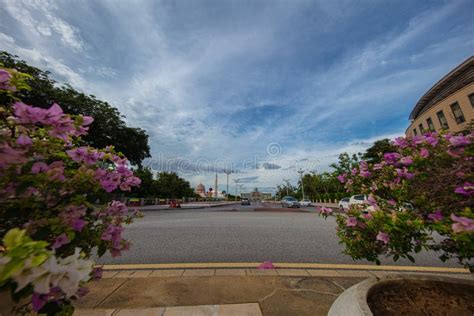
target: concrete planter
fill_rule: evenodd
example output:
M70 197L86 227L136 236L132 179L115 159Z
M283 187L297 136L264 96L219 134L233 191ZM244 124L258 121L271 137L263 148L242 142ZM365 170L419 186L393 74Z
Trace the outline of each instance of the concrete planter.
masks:
M344 291L336 300L332 305L327 316L345 316L349 315L354 316L368 316L373 314L367 302L367 299L371 292L387 283L410 281L433 281L461 285L474 286L474 281L469 280L437 276L409 275L400 275L394 274L379 278L371 278L359 283Z

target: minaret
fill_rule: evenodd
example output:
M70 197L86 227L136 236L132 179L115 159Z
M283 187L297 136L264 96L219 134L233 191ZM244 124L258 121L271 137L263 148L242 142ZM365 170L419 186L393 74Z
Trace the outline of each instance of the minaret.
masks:
M218 176L216 171L215 182L215 188L214 195L217 200L218 194Z

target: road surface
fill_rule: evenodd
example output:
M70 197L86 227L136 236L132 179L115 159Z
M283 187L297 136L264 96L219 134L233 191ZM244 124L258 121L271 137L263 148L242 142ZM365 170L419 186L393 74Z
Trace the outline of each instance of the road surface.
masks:
M260 203L249 206L234 205L230 206L191 210L173 210L145 211L145 217L127 227L125 237L133 242L132 248L119 257L113 258L107 255L100 259L99 263L119 264L132 263L187 263L210 262L259 262L268 261L286 263L353 263L366 264L366 261L355 261L342 253L343 247L339 245L335 230L336 226L335 217L330 217L326 220L318 216L314 207L308 209L313 212L255 212L253 209L263 207ZM455 262L442 263L434 253L422 253L415 256L417 266L440 266L461 267ZM382 260L383 264L398 265L414 265L407 260L395 263L390 260ZM274 207L279 210L278 205L265 204L265 207Z

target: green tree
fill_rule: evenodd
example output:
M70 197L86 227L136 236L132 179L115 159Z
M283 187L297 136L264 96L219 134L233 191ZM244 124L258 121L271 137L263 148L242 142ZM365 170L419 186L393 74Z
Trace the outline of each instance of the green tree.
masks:
M345 152L340 154L338 158L338 162L334 163L329 166L335 170L336 175L339 175L345 173L350 173L353 168L357 167L359 162L362 155L361 153L355 154L354 153L351 157L347 152L346 154Z
M132 164L140 165L144 158L150 157L150 148L148 144L148 136L145 131L139 128L128 127L122 118L124 118L116 108L92 95L87 95L76 90L70 85L65 85L59 86L54 80L49 77L50 73L29 65L18 57L3 51L0 54L0 63L9 68L13 68L21 72L31 75L27 82L31 86L31 90L21 90L16 94L24 103L43 108L48 108L55 102L61 106L65 113L76 115L80 114L94 117L94 122L90 125L89 134L82 139L85 143L94 147L101 148L111 145L115 145L115 150L124 154Z
M396 151L396 147L391 144L389 139L383 139L375 142L371 147L367 149L362 158L368 162L373 163L379 163L382 159L383 158L383 154L390 152L394 152Z
M163 198L172 198L193 197L195 196L194 191L191 187L189 182L182 178L175 172L160 172L157 174L157 178L154 183L154 192L158 197Z
M134 175L139 178L140 178L141 182L140 187L133 188L129 195L135 197L155 197L155 181L153 175L153 173L151 169L147 167L140 167L134 170Z

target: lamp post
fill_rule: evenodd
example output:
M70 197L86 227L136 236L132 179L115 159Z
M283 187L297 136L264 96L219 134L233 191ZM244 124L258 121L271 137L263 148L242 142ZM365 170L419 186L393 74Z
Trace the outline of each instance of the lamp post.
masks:
M288 192L289 187L289 183L290 179L283 179L283 180L286 184L286 191L287 195L286 193L287 197L289 194L289 190Z
M235 187L235 200L237 200L237 188L240 181L240 179L233 179L233 182L234 180L236 186Z
M306 199L305 198L304 193L304 191L303 176L304 170L300 169L299 168L298 172L300 175L301 186L302 192L302 200Z
M227 200L228 202L229 190L229 176L232 172L232 170L227 169L223 172L226 174L227 178L226 181L227 179L227 185L226 190Z

